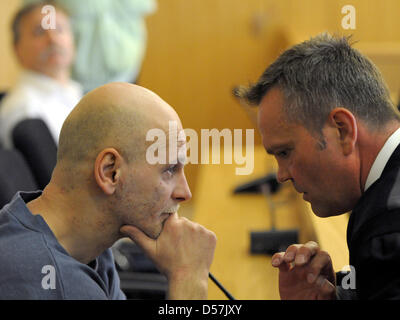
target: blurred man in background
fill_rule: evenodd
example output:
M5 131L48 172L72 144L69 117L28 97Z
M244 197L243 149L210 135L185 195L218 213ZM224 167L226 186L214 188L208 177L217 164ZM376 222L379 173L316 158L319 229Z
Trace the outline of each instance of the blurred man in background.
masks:
M82 90L80 85L70 79L70 70L74 57L74 40L68 16L65 10L60 7L56 6L55 28L45 28L46 25L42 23L47 14L42 12L45 2L35 4L31 4L20 9L15 16L12 23L13 41L16 57L22 68L21 76L16 84L3 100L0 110L0 137L4 146L8 148L12 148L12 130L22 120L29 118L40 118L46 123L56 143L63 123L66 117L82 96Z
M72 67L72 78L81 84L85 93L104 84L115 81L137 83L140 74L147 45L147 30L144 18L157 10L157 0L53 0L58 4L67 9L70 15L72 28L75 36L76 58ZM24 3L37 3L42 0L24 0Z

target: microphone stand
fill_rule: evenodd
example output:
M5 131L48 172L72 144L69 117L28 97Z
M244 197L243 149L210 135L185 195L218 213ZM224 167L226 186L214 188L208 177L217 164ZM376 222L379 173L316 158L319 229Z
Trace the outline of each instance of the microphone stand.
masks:
M270 173L270 174L240 186L235 189L234 193L262 193L266 199L268 204L270 217L271 217L271 230L253 231L250 234L251 245L250 243L250 252L253 254L263 254L272 255L277 252L285 251L288 246L295 243L298 243L298 236L299 234L297 229L285 230L276 230L276 208L275 203L271 200L271 195L279 191L281 186L276 179L275 173Z

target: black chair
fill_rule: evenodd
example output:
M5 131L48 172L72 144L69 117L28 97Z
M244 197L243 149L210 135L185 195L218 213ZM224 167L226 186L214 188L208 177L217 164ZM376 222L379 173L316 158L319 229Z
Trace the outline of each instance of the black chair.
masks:
M39 189L43 190L50 180L54 168L56 164L57 154L57 146L46 124L40 119L27 119L18 123L13 130L12 137L15 148L21 152L25 158L37 182Z
M39 189L28 165L19 151L15 150L10 150L0 149L0 208L1 208L10 201L17 191L34 191Z
M6 95L7 93L7 91L0 91L0 103Z
M128 299L156 299L158 300L167 298L167 293L168 285L166 277L159 272L153 263L136 244L131 241L125 239L121 239L112 246L112 250L120 280L120 285L121 289L125 294Z

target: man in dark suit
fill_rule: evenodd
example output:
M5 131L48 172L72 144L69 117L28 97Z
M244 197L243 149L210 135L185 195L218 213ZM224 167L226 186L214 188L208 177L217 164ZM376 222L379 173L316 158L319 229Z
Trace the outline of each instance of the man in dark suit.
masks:
M304 200L310 202L313 212L320 217L328 217L351 212L347 233L350 261L355 279L355 287L337 285L329 254L320 250L316 243L310 242L303 245L292 245L286 251L275 254L272 259L272 264L279 269L279 286L282 299L333 299L337 298L362 299L391 299L400 298L400 277L397 272L400 266L400 145L400 116L390 99L388 90L375 65L351 46L348 38L336 38L326 34L322 34L289 49L267 68L255 85L238 90L237 94L251 103L259 106L258 124L266 151L275 156L279 166L277 177L280 182L291 181L296 191L303 194Z

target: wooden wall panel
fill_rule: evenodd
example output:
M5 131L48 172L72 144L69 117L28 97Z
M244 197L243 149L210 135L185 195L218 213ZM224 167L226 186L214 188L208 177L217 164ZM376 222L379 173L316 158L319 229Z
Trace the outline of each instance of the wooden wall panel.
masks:
M258 0L243 1L239 0L169 0L159 2L158 12L148 18L149 44L147 53L139 83L155 91L176 109L183 122L184 128L191 128L199 132L201 128L208 129L216 128L220 130L224 128L237 129L255 128L246 113L232 95L232 89L239 84L246 84L257 79L267 64L273 60L286 45L284 31L273 16L268 14L267 7ZM189 165L186 170L190 186L194 191L197 166ZM259 134L255 132L256 143L260 143ZM266 1L267 5L273 1Z
M154 15L148 18L149 44L140 83L155 91L174 107L181 116L184 127L199 130L203 128L254 128L244 111L231 95L231 88L238 84L245 84L256 79L270 62L286 47L324 31L348 35L353 34L355 39L364 42L400 41L400 2L396 0L357 0L351 1L343 0L331 1L309 0L246 0L159 0L159 9ZM343 16L340 8L351 3L356 9L356 30L343 30L341 23ZM197 167L189 166L187 171L192 189L195 185ZM256 132L256 143L261 142Z

